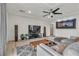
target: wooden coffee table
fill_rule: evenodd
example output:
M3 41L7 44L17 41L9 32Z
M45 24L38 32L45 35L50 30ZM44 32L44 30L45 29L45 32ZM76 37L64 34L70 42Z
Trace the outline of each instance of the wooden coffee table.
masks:
M35 41L30 42L30 45L34 48L38 45L42 43L46 45L47 45L51 42L49 40L45 39L41 40Z

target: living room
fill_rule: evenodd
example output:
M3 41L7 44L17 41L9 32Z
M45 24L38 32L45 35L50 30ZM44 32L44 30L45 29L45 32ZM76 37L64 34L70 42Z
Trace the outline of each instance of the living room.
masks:
M62 54L64 55L60 54L53 50L49 48L50 46L61 45L62 47L59 48L63 48L61 50L64 48L60 43L64 42L67 44L65 46L71 45L70 44L78 41L79 37L79 29L78 24L79 26L79 22L78 18L79 19L78 15L79 15L78 11L79 9L79 4L75 3L74 4L72 3L44 3L28 3L30 4L26 3L10 3L12 4L7 3L6 5L7 19L7 38L6 43L7 41L6 45L7 49L6 47L6 55L10 55L14 56L12 55L19 56L41 56L39 55L44 56L53 56L53 55L57 56L70 55L65 53L66 54ZM54 39L57 40L55 39L60 40L58 39L63 40L62 42L58 42L54 41ZM30 48L28 48L26 52L26 45L30 44L28 45L32 47ZM71 55L78 55L77 54L79 55L78 53L74 54L76 53L72 52L75 53ZM65 42L66 38L68 41ZM71 41L75 40L74 41L74 42ZM61 25L64 24L66 25ZM24 49L19 49L22 48ZM68 40L69 38L70 40ZM41 52L43 53L40 53Z
M31 13L29 13L30 10L34 8L31 8L31 7L36 6L34 4L7 4L8 5L8 8L7 9L10 9L8 10L8 17L7 18L9 19L7 21L8 21L8 42L9 40L14 40L14 27L15 25L18 25L18 39L20 39L20 36L21 34L30 34L28 33L29 30L28 27L29 27L29 25L31 25L34 26L35 24L36 26L40 26L41 28L40 28L40 33L42 33L43 34L43 27L45 26L46 27L46 34L48 36L50 35L50 29L49 28L50 28L50 25L48 21L44 20L41 19L38 15L36 16L33 15L35 13L37 14L39 10L37 10L37 13L36 13L36 10L35 9L31 11ZM24 5L27 5L27 6L23 7ZM22 12L24 10L25 12ZM17 9L15 10L15 8ZM23 10L22 8L24 8ZM18 6L21 5L21 6ZM37 7L34 7L37 8ZM15 6L17 6L15 7ZM27 8L26 7L27 7ZM29 8L28 8L29 7ZM28 8L28 9L27 8ZM29 8L30 8L30 9ZM14 11L14 12L13 12ZM17 12L17 13L16 12ZM39 18L38 18L39 17Z

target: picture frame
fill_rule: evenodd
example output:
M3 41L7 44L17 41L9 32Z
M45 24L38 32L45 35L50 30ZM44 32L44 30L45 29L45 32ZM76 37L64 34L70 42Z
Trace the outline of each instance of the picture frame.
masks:
M76 27L76 18L72 18L74 19L70 19L61 21L56 22L56 28L59 29L75 29Z

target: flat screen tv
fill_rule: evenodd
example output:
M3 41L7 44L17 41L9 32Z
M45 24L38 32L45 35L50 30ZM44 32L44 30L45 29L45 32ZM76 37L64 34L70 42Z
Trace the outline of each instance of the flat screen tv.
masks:
M40 33L41 27L42 26L33 25L29 25L29 28L28 29L30 34L33 33Z
M71 19L62 21L60 21L56 22L56 28L59 29L71 29L76 28L76 18Z
M36 38L40 37L40 35L39 35L41 30L41 26L35 25L29 25L28 28L28 33L30 34L29 39Z

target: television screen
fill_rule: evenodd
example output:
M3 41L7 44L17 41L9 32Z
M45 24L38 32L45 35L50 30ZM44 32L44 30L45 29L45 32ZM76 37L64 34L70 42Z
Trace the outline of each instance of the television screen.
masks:
M59 29L66 28L76 28L76 19L74 18L75 19L71 19L63 21L56 22L56 28L61 28Z
M36 33L36 31L39 32L40 32L40 26L33 26L33 29Z
M29 33L40 33L41 27L42 26L33 25L29 25L29 29L28 27Z

